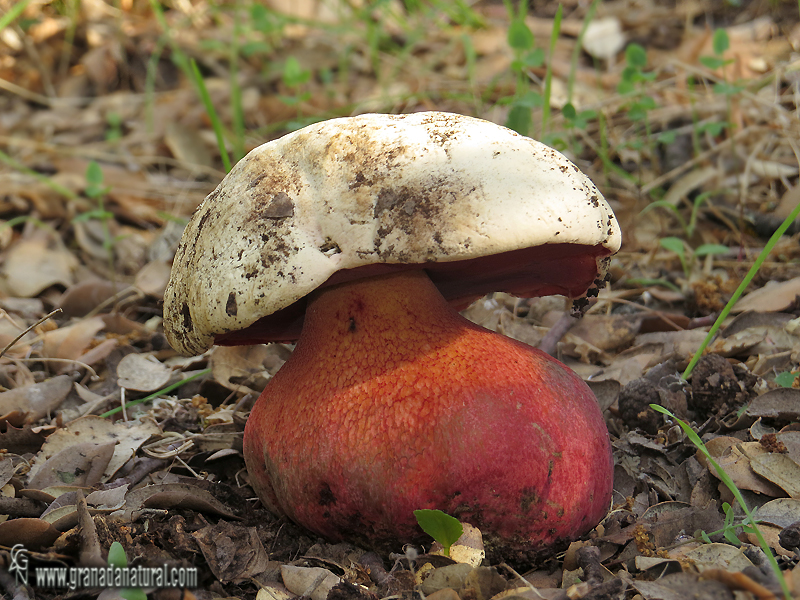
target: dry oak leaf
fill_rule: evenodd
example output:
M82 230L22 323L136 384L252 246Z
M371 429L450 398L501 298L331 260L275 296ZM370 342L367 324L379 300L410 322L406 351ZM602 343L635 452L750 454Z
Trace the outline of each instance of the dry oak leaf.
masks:
M38 461L48 458L79 441L100 444L112 443L113 455L107 463L102 474L102 481L108 481L134 454L137 449L152 436L160 433L160 429L156 423L148 417L126 423L121 421L113 422L98 416L89 415L72 421L49 436L37 458L37 462L31 470L31 477L38 471Z

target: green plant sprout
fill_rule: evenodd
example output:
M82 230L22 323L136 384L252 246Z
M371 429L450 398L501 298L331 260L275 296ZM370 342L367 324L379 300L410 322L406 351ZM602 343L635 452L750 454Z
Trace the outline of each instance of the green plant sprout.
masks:
M0 150L0 162L4 163L16 170L34 178L54 191L68 199L73 200L77 199L78 195L70 189L60 184L49 177L27 167L4 152Z
M695 124L695 128L698 134L708 134L714 137L718 136L730 125L731 97L742 91L745 87L729 83L726 77L723 81L714 83L713 90L715 94L725 96L727 100L729 119L723 123L714 121L701 124ZM716 29L713 34L712 43L713 56L702 56L698 58L702 65L711 70L717 70L735 62L731 59L724 59L723 55L730 46L729 36L724 29Z
M0 17L0 32L7 27L17 19L24 11L27 6L30 2L30 0L22 0L11 5L11 7L5 14Z
M573 48L571 59L570 70L567 85L567 104L571 106L573 97L574 85L578 67L578 62L586 32L593 19L600 1L601 0L593 0L586 14L580 31Z
M285 86L294 93L291 96L283 95L278 96L282 102L288 106L294 106L298 108L298 117L300 113L299 107L300 103L307 101L311 96L310 91L302 91L302 87L311 80L311 71L302 67L297 58L293 56L289 56L284 64L282 74L282 80Z
M227 173L231 170L232 166L225 144L225 138L222 123L212 102L201 73L195 61L191 60L190 66L192 77L207 113L211 121L224 167Z
M693 356L682 375L683 379L688 379L709 343L714 337L727 317L766 259L782 236L800 215L800 204L798 204L786 218L770 238L737 288L715 321L704 340Z
M688 246L686 242L680 238L671 236L660 239L659 244L667 250L677 254L681 263L684 274L687 279L689 278L698 258L710 255L721 254L728 252L729 247L719 244L703 244L694 249Z
M544 93L542 109L542 140L546 143L552 143L551 140L556 141L552 136L548 135L549 122L550 118L550 104L552 92L552 65L556 45L560 32L563 8L560 2L553 20L549 49L549 59L546 64L546 69L544 87Z
M641 278L630 278L632 279L627 279L622 282L626 286L643 287L660 286L679 293L681 292L680 288L673 283L665 279Z
M527 69L540 67L544 62L544 51L540 48L534 48L535 37L524 20L527 13L527 0L523 0L519 3L516 14L510 0L504 0L506 7L511 19L507 33L507 42L514 55L510 68L516 77L516 90L514 95L510 100L511 105L505 126L523 135L529 135L532 123L531 109L543 106L543 100L540 94L530 89Z
M755 528L748 522L747 518L741 523L735 523L735 516L732 508L729 503L723 501L722 508L725 515L724 520L723 529L709 533L701 530L695 534L696 539L698 537L706 543L713 543L709 536L716 535L721 533L730 544L737 547L741 546L741 542L735 532L736 528L740 528L746 533L755 533Z
M115 541L110 545L107 561L110 566L116 569L126 568L128 564L128 560L123 547L119 542ZM124 588L119 590L119 596L126 600L147 600L147 594L140 588Z
M794 383L800 375L800 371L797 372L785 371L780 373L774 378L774 382L778 385L782 387L789 388L793 387Z
M655 200L650 203L640 212L640 216L655 208L662 208L668 210L675 216L683 230L686 238L691 238L695 233L699 211L703 203L708 200L711 196L720 191L706 191L696 196L691 205L691 210L689 222L687 223L677 206L665 200Z
M175 383L171 384L144 397L130 402L126 402L125 408L129 408L140 404L154 400L161 396L166 394L192 381L210 373L212 369L204 369L185 378ZM101 418L106 418L122 411L123 407L119 406L100 415Z
M640 150L646 145L653 160L655 160L655 154L652 150L651 137L651 127L649 119L649 112L657 107L655 100L645 93L645 86L656 78L656 72L646 72L647 60L647 53L644 47L636 43L630 43L625 50L626 66L622 73L621 79L617 87L618 94L632 98L625 107L629 119L634 122L641 122L644 127L646 141L636 140L629 142L628 146L636 150Z
M457 519L439 510L426 509L414 510L414 515L423 531L430 536L443 547L445 556L450 556L450 547L463 535L463 526Z
M714 460L706 446L694 430L685 422L678 418L666 408L657 404L649 404L652 409L665 415L677 422L687 437L707 459L714 468L719 478L731 492L746 515L745 523L752 528L761 548L765 554L787 600L791 600L791 592L780 568L767 542L759 528L740 491L734 482L724 469Z
M110 188L105 185L103 170L96 161L92 161L88 164L85 174L86 183L84 193L86 197L96 202L96 208L77 215L72 220L73 224L95 219L101 223L104 237L103 246L108 256L110 273L114 273L114 244L115 240L111 234L109 223L114 217L113 213L106 210L104 200Z

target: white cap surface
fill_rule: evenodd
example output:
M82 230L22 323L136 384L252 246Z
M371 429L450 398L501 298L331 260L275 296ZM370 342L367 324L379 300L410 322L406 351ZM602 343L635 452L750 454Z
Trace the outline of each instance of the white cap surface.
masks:
M375 272L375 265L414 265L441 268L450 263L551 244L590 248L595 279L605 276L606 257L620 248L620 229L612 211L592 182L558 151L491 122L449 113L429 112L404 115L371 114L319 122L256 148L242 159L198 208L183 234L164 299L164 330L171 345L183 353L201 353L213 344L215 337L246 328L258 320L286 308L329 281L345 280ZM581 295L591 283L593 278L571 285L554 284L559 294ZM493 290L488 290L476 290L476 297ZM362 268L349 278L348 270Z

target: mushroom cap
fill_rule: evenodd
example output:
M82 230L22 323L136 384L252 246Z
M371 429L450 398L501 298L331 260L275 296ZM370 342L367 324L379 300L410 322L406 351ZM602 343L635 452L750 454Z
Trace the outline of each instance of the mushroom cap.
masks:
M551 148L491 122L451 113L426 112L403 115L369 114L320 122L258 147L244 157L200 205L183 233L164 298L164 329L170 345L186 354L202 353L214 343L248 343L295 340L301 328L306 296L317 288L399 269L424 268L448 301L459 307L494 290L525 296L556 294L578 297L605 276L609 256L620 248L621 234L613 212L593 183L569 160Z

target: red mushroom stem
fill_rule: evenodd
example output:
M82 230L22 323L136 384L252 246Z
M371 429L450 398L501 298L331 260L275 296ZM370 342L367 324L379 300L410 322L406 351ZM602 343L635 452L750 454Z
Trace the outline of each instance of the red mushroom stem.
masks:
M243 450L256 492L276 511L330 540L354 539L375 547L394 547L421 537L412 513L414 509L437 508L480 527L487 542L526 559L548 552L594 527L608 509L613 479L609 438L599 407L585 383L561 363L538 350L473 324L453 310L424 272L412 271L322 288L310 298L302 333L293 355L266 387L248 419Z

